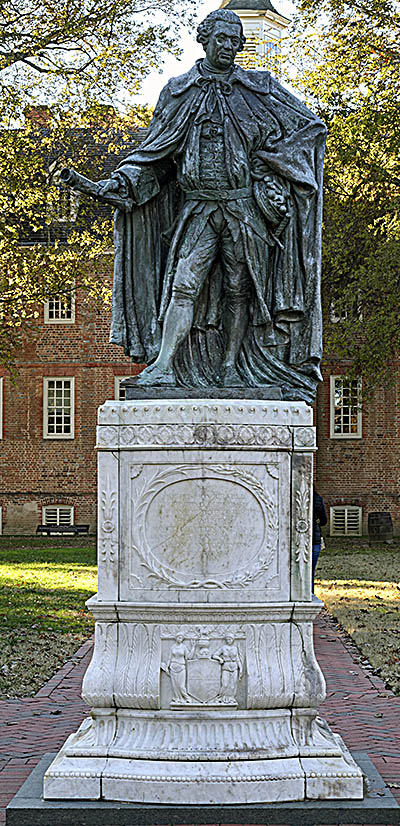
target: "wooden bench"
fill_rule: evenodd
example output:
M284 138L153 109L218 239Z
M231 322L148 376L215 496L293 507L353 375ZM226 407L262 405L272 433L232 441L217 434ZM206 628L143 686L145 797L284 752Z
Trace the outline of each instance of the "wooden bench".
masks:
M66 535L70 534L77 535L88 534L89 530L89 524L73 525L52 525L38 525L36 530L36 534L51 535Z

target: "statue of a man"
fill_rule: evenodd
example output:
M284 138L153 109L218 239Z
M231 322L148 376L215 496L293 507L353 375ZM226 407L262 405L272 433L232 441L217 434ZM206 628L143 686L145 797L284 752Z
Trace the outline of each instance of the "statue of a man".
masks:
M144 143L123 160L110 179L101 183L101 195L126 198L140 205L130 210L117 210L114 285L111 342L121 344L134 361L150 365L139 375L138 384L149 385L280 387L283 398L313 400L318 379L321 350L320 251L322 164L326 129L321 121L266 71L245 71L233 62L245 43L241 21L231 10L223 9L211 13L198 27L198 38L206 53L187 74L171 79L162 91Z

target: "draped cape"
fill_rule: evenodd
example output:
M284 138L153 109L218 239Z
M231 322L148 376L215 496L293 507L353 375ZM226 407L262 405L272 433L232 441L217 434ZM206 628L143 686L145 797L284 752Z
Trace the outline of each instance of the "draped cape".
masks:
M134 192L140 185L140 170L153 173L154 185L144 203L130 211L115 211L115 258L111 342L121 345L134 362L150 363L157 357L161 343L162 319L169 302L179 247L195 210L205 224L212 208L211 203L184 199L184 192L201 189L199 162L202 124L217 105L222 115L226 165L232 190L251 186L254 197L245 200L224 202L228 214L237 217L249 272L254 287L250 301L250 322L238 359L238 370L246 386L280 385L284 398L313 400L318 379L322 345L320 290L320 253L322 213L322 170L326 130L324 124L301 102L264 71L245 71L235 65L228 82L213 83L201 74L199 62L187 74L171 79L161 94L146 137L141 146L124 159L116 171ZM224 295L222 270L217 259L198 300L193 330L175 356L175 369L180 383L190 386L213 385L224 345L221 328ZM268 182L276 180L289 205L289 215L280 227L270 220L268 205Z

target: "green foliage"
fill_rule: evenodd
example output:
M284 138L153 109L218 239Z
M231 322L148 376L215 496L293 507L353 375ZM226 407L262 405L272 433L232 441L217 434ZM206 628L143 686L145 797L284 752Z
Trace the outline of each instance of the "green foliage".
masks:
M93 632L93 619L85 607L85 601L96 591L96 554L94 544L87 540L85 546L78 540L63 538L1 537L0 548L0 697L33 695Z
M132 130L149 124L151 110L146 105L133 106L131 100L148 72L160 70L165 52L179 53L179 26L190 17L191 0L178 7L174 0L106 0L102 3L92 0L61 0L55 3L44 0L3 0L0 11L0 218L0 364L13 371L20 346L35 335L41 305L47 298L68 296L73 286L84 291L90 301L111 302L112 218L110 209L97 209L84 198L77 204L66 190L61 190L58 178L61 168L68 164L92 179L107 178L119 155L124 153L132 143Z
M109 102L116 93L119 97L124 93L131 95L138 91L143 77L160 67L162 52L169 51L179 54L178 38L179 26L190 8L189 0L179 6L172 0L104 0L100 3L96 0L3 0L0 15L0 87L2 98L7 100L7 111L39 98L43 103L43 94L51 92L51 99L63 100L68 109L74 99L79 100Z
M350 374L363 374L365 389L388 380L400 343L400 315L398 311L400 244L400 15L398 5L394 0L373 0L369 2L345 2L339 0L301 0L293 26L290 58L296 69L295 86L328 125L326 163L323 250L323 292L325 323L325 352L327 358L338 357L348 361ZM293 66L286 68L293 79Z

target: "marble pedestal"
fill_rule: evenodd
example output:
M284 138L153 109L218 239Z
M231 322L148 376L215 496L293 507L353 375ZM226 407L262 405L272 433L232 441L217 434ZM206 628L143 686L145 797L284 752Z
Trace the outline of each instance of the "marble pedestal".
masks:
M304 402L197 400L107 402L99 411L99 469L98 594L88 602L96 620L95 651L83 683L83 697L92 708L91 715L68 740L45 774L44 798L91 799L171 803L244 803L333 798L362 798L362 774L338 736L317 715L317 706L324 699L325 682L313 652L312 623L322 604L311 596L312 461L316 443L311 410Z

